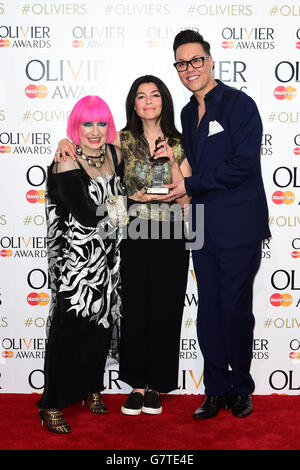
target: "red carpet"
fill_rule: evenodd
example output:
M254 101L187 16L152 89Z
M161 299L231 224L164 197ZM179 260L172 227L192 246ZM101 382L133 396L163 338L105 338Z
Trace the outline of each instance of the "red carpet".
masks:
M0 427L1 435L0 450L176 450L300 450L300 396L253 396L254 413L245 419L234 418L230 411L222 410L216 418L204 421L193 420L192 414L202 401L203 397L191 395L163 395L163 413L157 416L141 415L134 417L123 416L119 411L126 395L103 395L110 412L106 415L92 415L87 406L83 407L79 403L63 410L64 414L72 429L72 433L68 435L55 435L42 428L35 404L39 395L11 394L0 394Z

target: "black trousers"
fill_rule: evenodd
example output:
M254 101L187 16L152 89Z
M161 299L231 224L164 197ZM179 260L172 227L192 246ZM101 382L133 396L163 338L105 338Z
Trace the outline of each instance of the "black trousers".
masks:
M128 238L122 241L121 252L121 269L123 316L121 324L120 379L134 388L149 388L165 393L178 388L178 373L180 340L182 317L186 290L189 260L189 252L185 248L185 239L141 239L133 240Z
M252 393L254 389L254 382L250 373L253 342L254 316L252 311L253 291L253 282L261 261L261 242L256 242L250 245L227 249L219 249L207 235L204 246L201 250L193 251L193 261L198 287L199 302L198 306L197 329L199 343L204 359L204 377L205 391L207 395Z

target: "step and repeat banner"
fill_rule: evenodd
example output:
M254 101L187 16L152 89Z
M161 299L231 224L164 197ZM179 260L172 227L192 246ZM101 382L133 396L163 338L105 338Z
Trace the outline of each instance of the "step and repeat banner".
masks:
M66 135L66 122L68 114L77 100L88 94L97 94L107 101L112 110L118 130L125 126L125 98L134 79L145 74L155 74L168 85L174 100L177 126L180 130L180 111L191 95L181 84L173 65L172 43L177 32L186 28L196 28L211 44L215 77L253 97L258 105L264 125L261 148L261 158L268 203L272 238L262 244L263 259L254 287L254 313L256 318L252 371L256 384L255 394L300 394L300 126L300 2L279 0L196 0L148 1L144 0L110 1L105 0L69 1L0 0L0 175L0 392L5 393L41 393L44 385L43 366L50 295L47 270L45 203L45 170L52 160L58 141ZM179 388L174 394L203 394L203 362L196 338L197 289L191 262L181 334ZM105 378L108 393L127 393L128 387L118 379L118 365L108 361Z

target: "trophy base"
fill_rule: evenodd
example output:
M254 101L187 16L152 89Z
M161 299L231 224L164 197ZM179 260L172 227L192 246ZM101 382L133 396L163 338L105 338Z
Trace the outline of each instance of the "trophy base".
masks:
M161 195L168 194L169 192L169 188L159 187L152 187L147 189L147 194L156 194Z

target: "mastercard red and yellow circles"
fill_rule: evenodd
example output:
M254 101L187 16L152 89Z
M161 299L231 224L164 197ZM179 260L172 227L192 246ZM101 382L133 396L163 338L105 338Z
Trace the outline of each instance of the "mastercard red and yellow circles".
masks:
M45 203L46 199L46 195L45 190L29 190L26 194L26 198L28 202L33 204L36 203Z
M30 84L32 85L28 85L25 89L25 93L27 97L32 99L35 98L46 98L48 94L48 88L44 85L38 85Z
M41 293L31 292L27 297L27 301L30 305L35 306L39 305L44 306L49 304L50 299L48 294L43 292Z
M3 351L1 355L3 359L4 358L13 358L14 356L14 352L9 350L5 350L7 351Z
M297 89L292 86L286 86L288 87L283 86L279 86L275 88L274 93L275 98L276 98L279 100L285 100L283 99L291 100L295 98L297 94Z
M293 301L293 299L291 295L286 293L282 294L276 293L270 297L270 302L273 306L278 307L280 306L287 307L291 305Z
M9 47L10 45L10 41L6 39L0 39L0 47Z
M150 39L147 43L148 48L155 48L159 47L159 41L151 40Z
M300 251L293 251L291 254L292 258L297 259L297 258L300 259Z
M294 154L296 155L300 155L300 148L299 147L295 147L297 148L294 148Z
M273 193L272 197L272 201L276 204L280 205L281 204L288 204L286 205L292 204L295 200L295 196L293 192L289 191L281 192L283 191L277 191Z
M75 48L81 48L85 47L85 42L82 40L75 40L72 42L72 46Z
M222 44L222 48L227 49L232 49L234 47L234 43L231 41L223 41Z
M12 257L13 254L12 250L8 249L2 249L0 252L0 256L3 257Z
M10 153L12 149L11 148L10 146L6 145L1 145L0 148L0 153Z
M294 351L289 354L290 359L300 359L300 352L296 352Z

